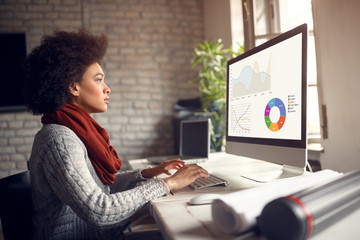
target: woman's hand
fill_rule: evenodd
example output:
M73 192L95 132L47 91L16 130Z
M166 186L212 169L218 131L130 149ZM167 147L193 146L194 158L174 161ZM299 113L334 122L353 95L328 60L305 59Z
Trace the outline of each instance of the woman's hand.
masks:
M179 169L175 174L170 177L163 179L167 185L170 190L178 190L187 186L193 182L198 178L201 177L205 178L209 176L209 173L204 169L196 164L192 164L190 165L186 165Z
M170 160L162 163L159 165L155 167L149 168L142 171L142 176L146 178L149 178L157 176L164 173L164 174L171 175L170 170L173 169L179 170L179 169L185 165L185 163L178 158L176 159Z

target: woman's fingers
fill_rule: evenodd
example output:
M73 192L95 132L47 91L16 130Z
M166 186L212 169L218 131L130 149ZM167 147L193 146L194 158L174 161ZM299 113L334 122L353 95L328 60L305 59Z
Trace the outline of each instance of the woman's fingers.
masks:
M205 178L209 176L209 173L203 168L196 164L192 164L190 165L186 165L181 168L172 176L168 178L164 179L170 190L177 190L187 186L193 182L198 178L200 177L204 177Z

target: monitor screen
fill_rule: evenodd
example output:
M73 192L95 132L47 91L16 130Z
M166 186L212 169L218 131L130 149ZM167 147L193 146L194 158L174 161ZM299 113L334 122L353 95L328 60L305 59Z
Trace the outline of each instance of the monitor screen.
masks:
M181 129L180 134L180 155L200 156L201 157L208 158L210 150L210 140L209 123L209 119L202 119L204 120L198 119L200 120L182 120L180 128Z
M26 48L25 33L0 33L0 49L1 55L0 64L0 68L2 75L1 82L2 84L0 90L0 112L7 112L26 111L26 107L24 101L23 91L25 78L25 68Z
M226 152L242 156L304 169L307 161L306 91L307 87L306 73L307 57L307 25L304 24L283 34L228 61L227 68L227 73Z

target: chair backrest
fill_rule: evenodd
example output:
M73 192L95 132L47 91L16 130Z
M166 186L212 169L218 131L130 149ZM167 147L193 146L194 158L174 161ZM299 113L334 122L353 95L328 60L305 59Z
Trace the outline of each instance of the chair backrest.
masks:
M30 174L29 170L24 172L6 177L0 180L0 215L3 233L5 240L14 239L31 239L32 209L31 189L30 180Z

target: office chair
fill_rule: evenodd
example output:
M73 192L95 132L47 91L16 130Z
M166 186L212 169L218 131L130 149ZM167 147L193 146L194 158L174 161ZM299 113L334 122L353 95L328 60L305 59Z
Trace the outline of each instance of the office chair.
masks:
M0 180L0 215L2 227L4 238L4 240L19 239L31 239L32 209L32 204L30 184L30 174L29 170L24 172L20 173L6 177Z

